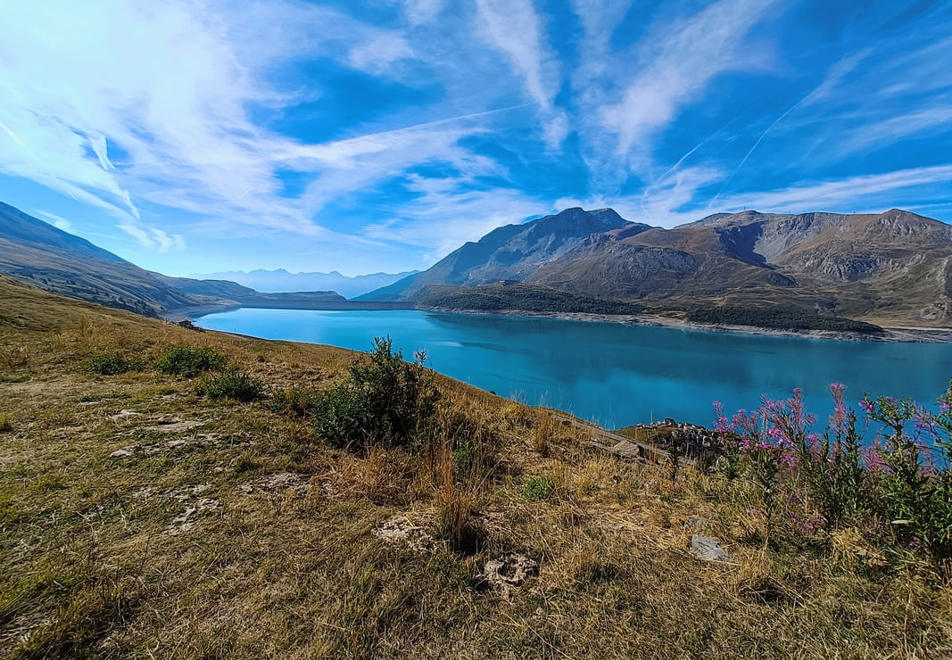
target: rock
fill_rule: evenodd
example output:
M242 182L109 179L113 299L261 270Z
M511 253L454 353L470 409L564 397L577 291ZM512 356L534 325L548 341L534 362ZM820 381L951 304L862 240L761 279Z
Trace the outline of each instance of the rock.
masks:
M159 419L158 425L146 427L143 430L162 433L177 433L184 432L203 425L205 423L200 421L163 420Z
M141 416L142 413L127 409L122 409L116 414L111 416L111 420L112 419L116 421L130 417Z
M176 534L190 530L197 524L196 519L219 508L221 503L216 499L202 497L190 502L186 507L184 511L173 519L167 531L170 534ZM186 493L173 496L178 500L186 500L191 496L207 489L207 485L200 485L183 489Z
M507 589L522 586L529 577L538 575L539 567L537 562L523 555L509 552L502 555L498 558L489 560L485 563L483 572L479 576L485 583L498 588Z
M607 451L612 454L625 460L633 461L644 460L644 451L642 447L634 443L626 441L620 441Z
M683 521L682 526L689 529L702 529L707 527L711 524L707 519L692 516Z
M256 491L268 492L293 490L296 493L303 493L308 487L308 483L304 477L298 474L287 472L281 472L264 476L238 486L239 492L243 494L248 495Z
M118 459L130 457L132 456L134 448L130 446L118 449L110 454L110 458L114 458Z
M708 536L694 534L691 539L690 550L692 554L700 559L707 561L721 561L728 562L733 561L734 557L720 546L720 542L717 538Z
M437 543L423 527L415 525L407 518L403 516L394 516L383 523L377 528L373 530L373 534L387 543L402 543L419 552L429 552L435 550Z

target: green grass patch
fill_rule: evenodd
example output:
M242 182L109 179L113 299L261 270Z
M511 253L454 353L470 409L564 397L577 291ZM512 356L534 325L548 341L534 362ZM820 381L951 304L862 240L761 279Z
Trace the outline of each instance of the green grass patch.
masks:
M530 501L543 501L552 499L555 495L556 489L556 485L554 479L549 475L530 475L525 478L522 489L523 496Z

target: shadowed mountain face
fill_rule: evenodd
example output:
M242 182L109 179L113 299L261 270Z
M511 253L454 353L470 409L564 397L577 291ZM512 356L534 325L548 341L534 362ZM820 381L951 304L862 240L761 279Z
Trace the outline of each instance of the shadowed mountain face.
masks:
M469 287L505 280L606 300L647 303L658 308L687 309L695 305L788 309L893 322L945 324L949 317L949 297L952 292L952 226L895 208L882 214L809 213L797 215L757 213L718 214L668 230L625 221L610 209L594 212L572 209L525 224L498 228L476 243L468 243L423 273L369 295L410 299L431 305L439 286L439 299L447 298L446 286Z
M169 277L142 269L95 245L21 212L13 207L0 203L0 271L52 292L150 316L159 316L183 310L208 309L258 305L269 307L318 304L322 302L343 302L343 298L332 291L295 294L263 294L232 282Z

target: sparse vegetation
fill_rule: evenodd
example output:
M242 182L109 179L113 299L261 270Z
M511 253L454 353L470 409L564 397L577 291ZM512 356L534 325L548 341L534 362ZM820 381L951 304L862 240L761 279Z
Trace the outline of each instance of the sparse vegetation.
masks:
M229 361L227 357L210 348L196 348L184 346L179 346L167 350L156 360L156 368L166 374L175 375L186 378L191 378L205 371L223 369Z
M235 368L231 368L219 374L205 375L197 386L197 393L214 399L231 399L242 402L254 401L261 397L263 390L263 382Z
M9 432L13 430L13 426L11 421L9 415L5 413L0 413L0 432Z

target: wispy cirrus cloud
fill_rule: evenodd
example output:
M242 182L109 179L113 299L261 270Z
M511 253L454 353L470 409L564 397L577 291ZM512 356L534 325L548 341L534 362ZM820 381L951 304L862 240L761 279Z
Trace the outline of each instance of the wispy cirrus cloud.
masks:
M152 268L167 263L193 273L189 260L217 248L222 268L238 257L253 266L346 269L356 253L386 254L395 270L430 260L497 225L573 204L615 207L632 218L668 225L721 209L797 210L927 204L940 210L952 203L944 149L952 126L952 9L941 5L872 5L862 12L816 0L673 0L663 3L512 0L172 0L162 3L104 0L85 3L50 2L0 4L5 34L0 46L0 193L27 208L42 209L97 239L115 229L133 259L155 254ZM89 209L85 217L73 218L72 209Z
M555 107L554 98L561 84L561 77L557 61L545 41L542 22L530 0L475 0L482 32L489 43L506 55L524 80L526 93L537 104L543 119L545 143L552 149L559 147L569 132L568 118L564 111Z
M759 68L764 66L757 54L749 50L748 34L772 4L774 0L718 0L697 14L655 26L641 49L644 65L637 68L638 73L628 85L620 102L602 109L601 114L604 127L618 134L618 151L624 154L636 146L644 148L643 142L675 119L683 105L695 101L716 76L727 71Z

